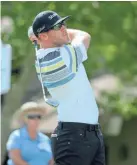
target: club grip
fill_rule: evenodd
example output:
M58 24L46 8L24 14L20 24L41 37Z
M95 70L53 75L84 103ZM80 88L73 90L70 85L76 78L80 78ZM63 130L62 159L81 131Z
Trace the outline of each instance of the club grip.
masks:
M36 40L33 41L35 48L37 48L38 47L37 42Z

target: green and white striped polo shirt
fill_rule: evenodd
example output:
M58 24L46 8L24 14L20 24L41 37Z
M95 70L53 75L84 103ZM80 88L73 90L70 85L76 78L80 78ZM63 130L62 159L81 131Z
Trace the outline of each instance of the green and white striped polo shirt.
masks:
M50 48L46 50L47 49L42 49L38 51L38 57L40 66L39 67L37 60L36 63L36 69L38 76L40 75L40 71L41 71L42 79L42 81L45 87L48 88L54 88L65 84L70 81L74 78L78 68L79 62L81 57L78 58L77 56L77 52L75 52L79 50L75 50L71 44L67 45L62 46L65 50L69 60L69 65L66 64L61 54L59 46L58 48ZM53 49L52 50L52 51L49 50Z

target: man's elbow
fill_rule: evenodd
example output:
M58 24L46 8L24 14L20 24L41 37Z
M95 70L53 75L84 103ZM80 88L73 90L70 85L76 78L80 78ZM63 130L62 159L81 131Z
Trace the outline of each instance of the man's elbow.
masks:
M87 35L87 39L90 45L91 37L91 36L88 32Z
M91 35L88 33L86 33L84 41L84 46L85 44L86 49L88 49L91 41Z

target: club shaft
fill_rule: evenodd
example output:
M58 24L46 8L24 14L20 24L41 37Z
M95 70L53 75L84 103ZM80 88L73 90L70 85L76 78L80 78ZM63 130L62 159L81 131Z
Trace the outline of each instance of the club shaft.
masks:
M35 49L37 62L40 70L40 80L41 84L44 97L45 100L47 100L44 87L42 78L41 69L38 57L37 56L38 46L37 48L37 43L35 41L34 45L35 43Z

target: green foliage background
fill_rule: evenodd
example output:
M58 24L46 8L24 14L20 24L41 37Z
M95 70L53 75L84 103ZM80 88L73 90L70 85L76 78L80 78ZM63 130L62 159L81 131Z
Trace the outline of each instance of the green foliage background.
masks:
M14 29L13 33L9 35L5 34L2 35L2 40L7 43L11 44L13 48L13 68L17 68L22 66L24 59L35 53L32 46L28 39L27 34L28 27L30 26L34 18L40 11L49 10L53 10L59 13L61 16L72 15L71 19L67 23L69 28L73 28L80 29L87 32L91 34L92 40L90 48L88 52L89 59L84 64L86 68L89 79L105 73L110 73L115 75L119 77L122 85L137 86L137 81L136 77L137 71L137 2L83 2L70 1L58 2L57 1L51 2L21 2L23 1L17 2L12 1L10 2L2 2L2 16L9 16L13 19L14 23ZM133 102L129 98L122 105L130 107L126 113L127 117L129 113L135 115L137 110L137 100ZM121 101L120 93L117 93L116 98L112 97L110 95L104 96L110 99L110 104L112 101L115 106L109 106L113 109L117 109L118 106L120 111L122 115L123 113L124 107L119 105L117 100ZM32 67L34 67L34 63L32 60ZM105 107L108 106L106 102Z

